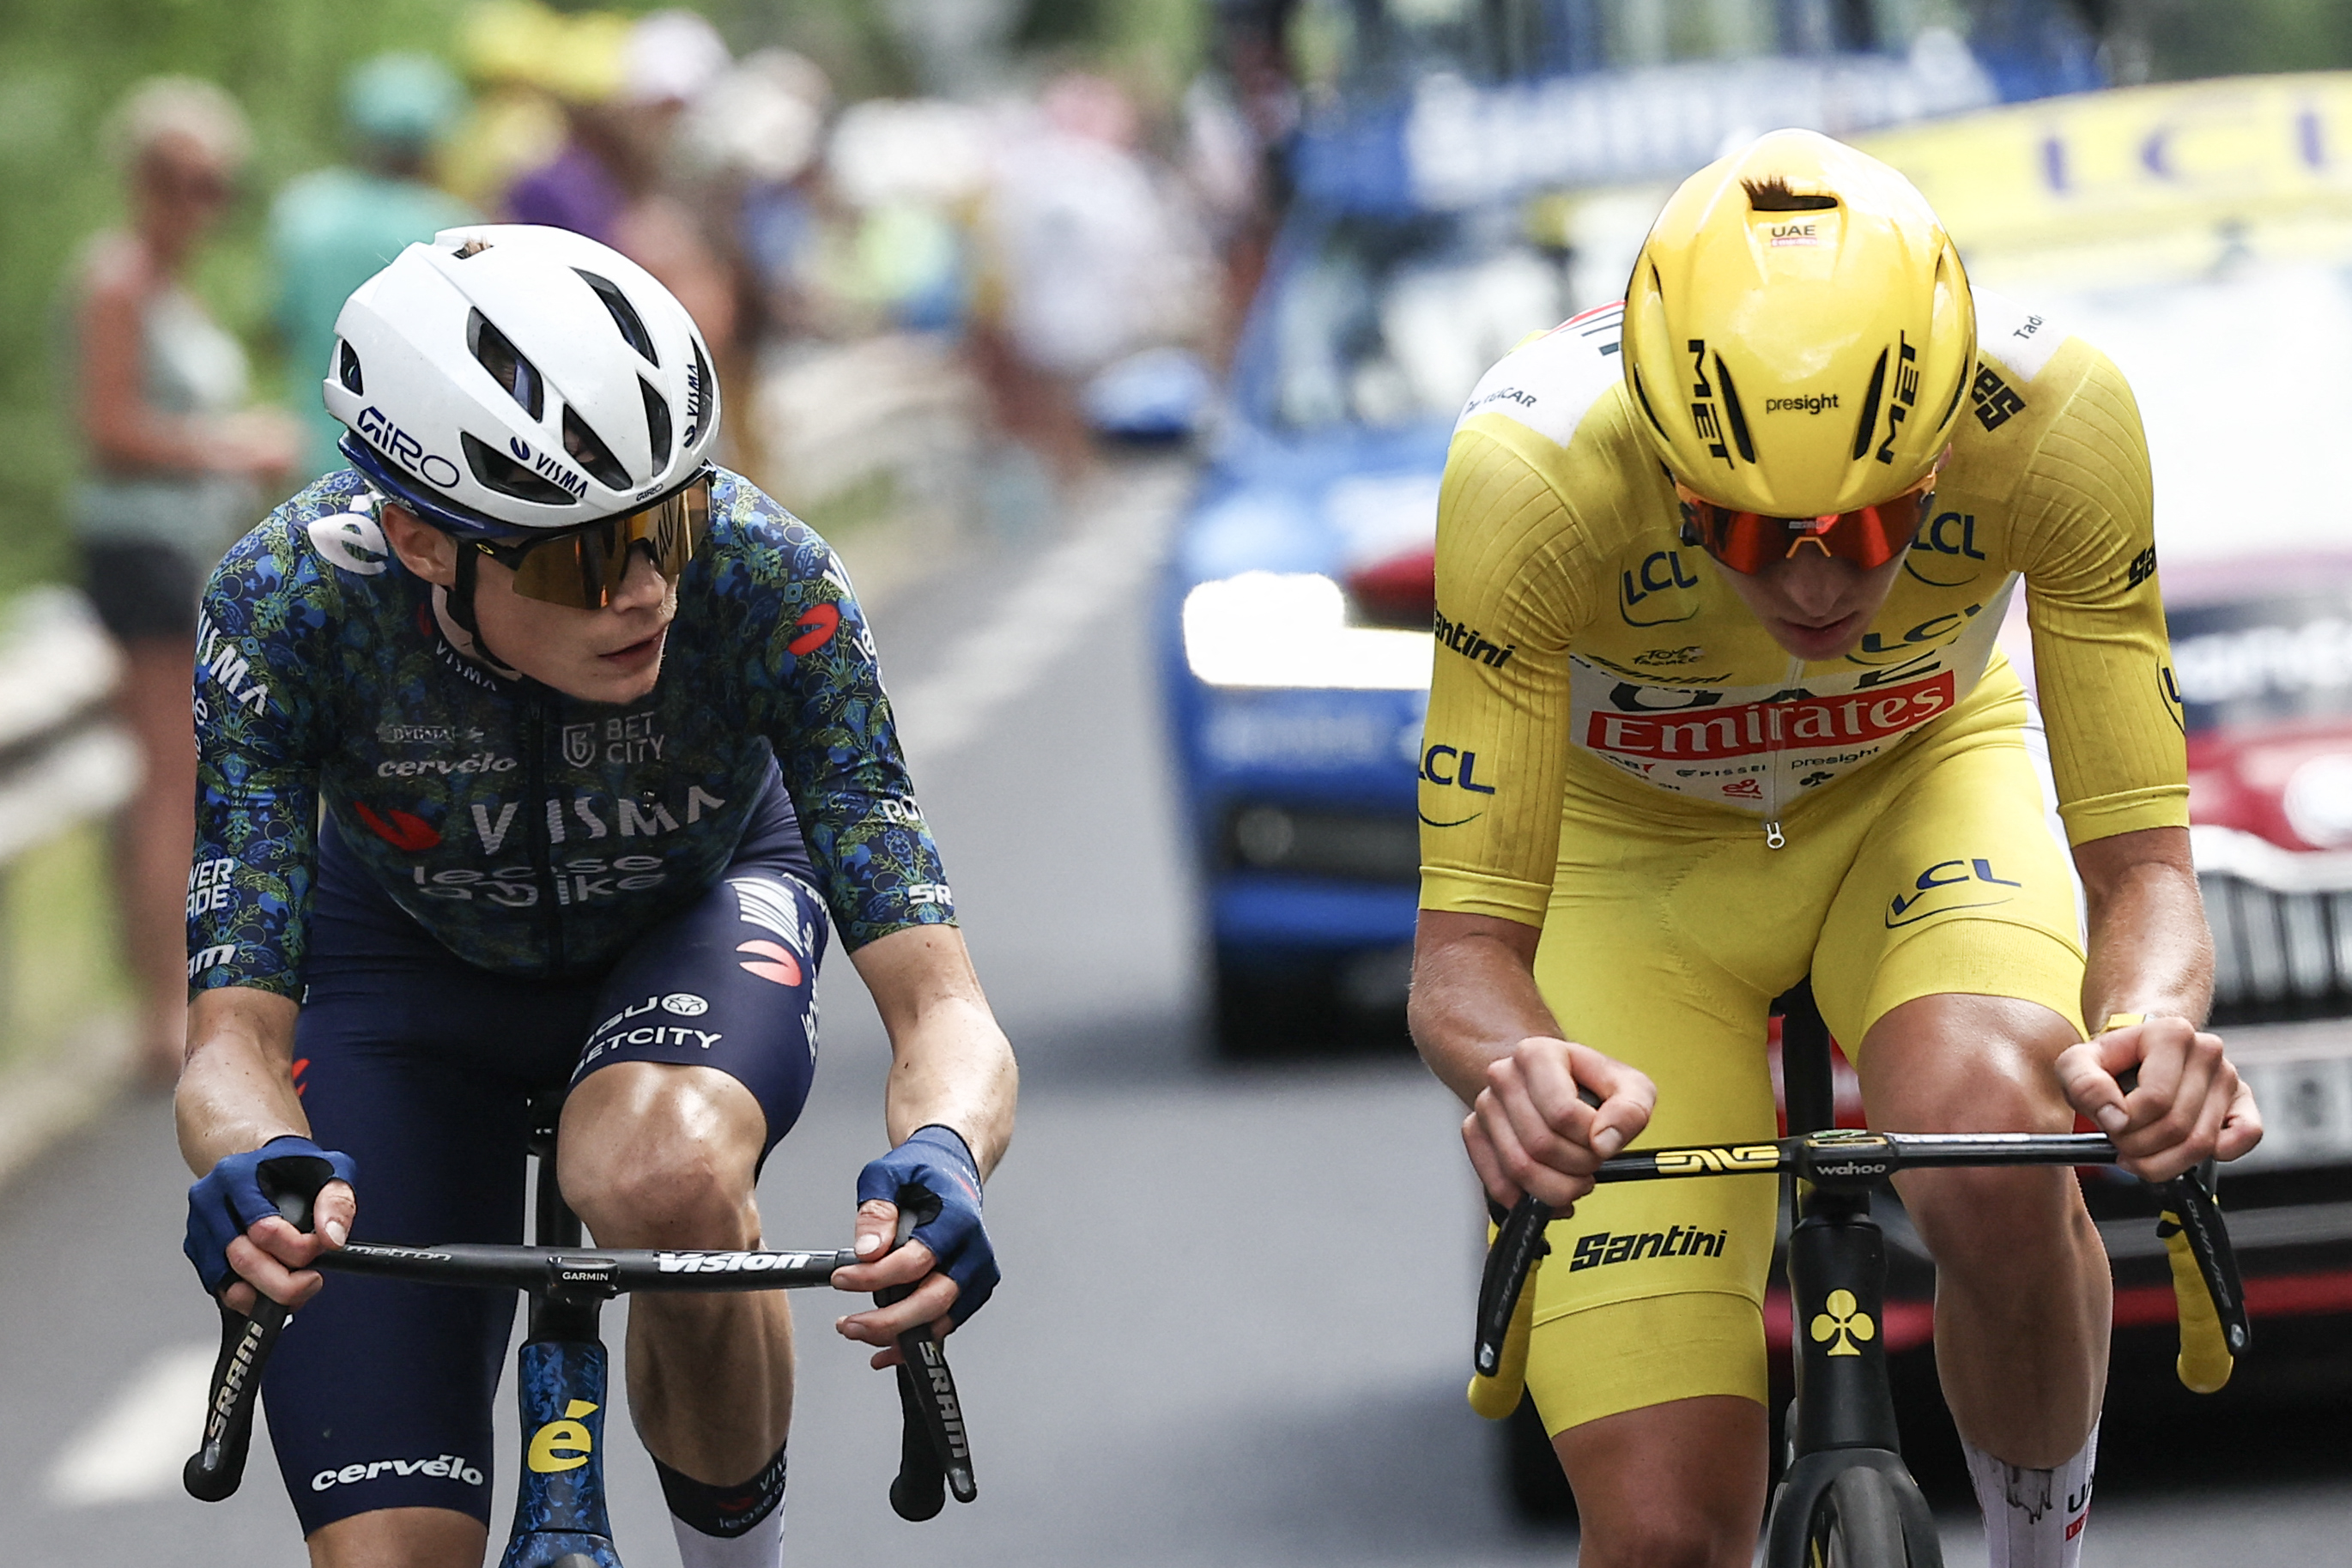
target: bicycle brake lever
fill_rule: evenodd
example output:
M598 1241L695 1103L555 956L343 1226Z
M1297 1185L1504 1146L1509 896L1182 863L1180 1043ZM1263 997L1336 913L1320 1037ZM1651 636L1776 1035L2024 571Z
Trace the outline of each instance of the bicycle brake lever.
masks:
M944 1506L944 1492L951 1492L959 1502L969 1503L978 1495L960 1401L942 1346L926 1324L916 1324L896 1338L901 1360L896 1368L902 1411L901 1466L888 1491L892 1507L900 1517L915 1523L935 1517ZM910 1296L914 1285L889 1286L873 1294L877 1306L890 1306ZM906 1242L917 1223L917 1217L901 1207L893 1249Z
M1553 1216L1551 1206L1530 1195L1523 1195L1503 1222L1486 1259L1479 1292L1476 1338L1474 1352L1474 1369L1480 1377L1494 1377L1501 1367L1505 1342L1530 1268L1549 1249L1544 1229Z
M217 1503L238 1490L247 1456L263 1367L291 1312L282 1302L259 1295L251 1315L239 1314L221 1301L222 1342L210 1381L205 1424L198 1450L186 1460L182 1473L184 1490L199 1500ZM287 1189L272 1195L281 1215L299 1231L310 1229L312 1193Z

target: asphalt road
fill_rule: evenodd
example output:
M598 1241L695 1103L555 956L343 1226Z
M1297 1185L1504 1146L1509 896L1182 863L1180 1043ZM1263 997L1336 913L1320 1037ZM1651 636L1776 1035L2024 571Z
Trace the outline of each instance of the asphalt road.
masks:
M1494 1436L1462 1402L1476 1213L1445 1095L1402 1053L1239 1070L1210 1065L1197 1040L1200 979L1146 645L1146 591L1158 526L1181 476L1149 469L1113 489L1063 547L984 549L877 607L876 622L917 769L982 974L1024 1064L1020 1134L989 1195L1007 1283L952 1349L975 1447L981 1500L919 1527L898 1521L884 1498L898 1444L891 1384L829 1331L835 1303L806 1294L790 1506L795 1561L863 1564L913 1547L960 1564L1517 1564L1573 1562L1573 1532L1519 1526L1496 1482ZM77 1136L0 1198L0 1565L296 1565L304 1558L265 1448L237 1499L205 1508L177 1491L215 1329L177 1252L184 1182L162 1102L134 1101ZM2111 1432L2086 1563L2352 1563L2342 1521L2352 1490L2341 1412ZM771 1162L761 1190L772 1245L833 1245L846 1234L855 1170L879 1147L883 1037L850 967L838 962L825 981L824 1070L804 1121ZM625 1439L607 1457L623 1554L645 1565L676 1561L649 1463ZM1954 1568L1984 1561L1972 1517L1955 1511L1948 1532Z

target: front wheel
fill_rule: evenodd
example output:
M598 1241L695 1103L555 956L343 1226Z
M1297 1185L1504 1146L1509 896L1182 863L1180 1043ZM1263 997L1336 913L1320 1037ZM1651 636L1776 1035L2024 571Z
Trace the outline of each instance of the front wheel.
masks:
M1901 1510L1888 1478L1876 1469L1857 1467L1842 1472L1816 1503L1808 1536L1806 1568L1912 1568L1912 1560L1906 1547Z

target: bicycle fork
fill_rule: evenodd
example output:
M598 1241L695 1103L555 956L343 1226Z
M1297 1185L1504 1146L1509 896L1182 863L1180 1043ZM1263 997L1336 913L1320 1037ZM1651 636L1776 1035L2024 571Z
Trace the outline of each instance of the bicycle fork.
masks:
M1803 1198L1788 1251L1796 1381L1788 1465L1769 1511L1764 1562L1770 1565L1804 1563L1817 1505L1842 1471L1859 1467L1885 1474L1897 1502L1912 1568L1941 1568L1940 1544L1929 1509L1902 1459L1884 1344L1885 1241L1871 1213L1868 1192L1814 1189Z

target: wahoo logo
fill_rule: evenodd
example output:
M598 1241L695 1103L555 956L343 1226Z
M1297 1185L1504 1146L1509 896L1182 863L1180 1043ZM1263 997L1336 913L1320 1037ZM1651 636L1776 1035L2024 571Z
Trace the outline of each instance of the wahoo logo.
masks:
M1720 1229L1709 1233L1675 1224L1666 1232L1595 1232L1578 1238L1570 1260L1570 1272L1649 1258L1721 1257L1727 1231Z
M439 488L449 489L458 486L461 476L456 465L444 455L425 453L419 440L393 423L375 405L362 409L355 426L357 433L387 456Z

